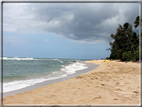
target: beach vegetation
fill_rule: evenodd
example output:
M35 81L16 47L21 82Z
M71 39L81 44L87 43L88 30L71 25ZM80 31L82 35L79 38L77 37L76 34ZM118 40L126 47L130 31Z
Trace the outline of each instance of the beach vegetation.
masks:
M127 22L122 25L119 24L117 29L116 30L116 34L111 34L110 36L113 40L114 41L109 43L111 47L112 48L106 49L111 51L110 57L107 58L112 59L119 59L123 61L138 61L139 59L139 35L135 32L133 30L132 24L130 24ZM134 26L136 29L139 25L139 16L137 16L134 22Z
M132 61L131 60L133 59L134 53L131 51L127 51L129 52L123 52L122 56L122 60Z
M136 28L140 25L139 20L139 16L137 16L134 22L134 27ZM142 18L141 21L142 23Z

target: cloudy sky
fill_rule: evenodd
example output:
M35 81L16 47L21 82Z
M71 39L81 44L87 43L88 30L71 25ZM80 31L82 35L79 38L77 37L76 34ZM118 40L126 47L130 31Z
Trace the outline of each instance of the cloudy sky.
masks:
M115 34L117 28L119 24L123 25L126 21L127 22L133 25L135 19L139 14L139 3L4 3L3 6L3 56L18 57L28 57L51 58L62 58L85 59L96 59L105 58L110 55L110 51L105 50L110 48L109 44L112 40L110 36L111 33ZM138 32L138 29L134 29L134 31Z

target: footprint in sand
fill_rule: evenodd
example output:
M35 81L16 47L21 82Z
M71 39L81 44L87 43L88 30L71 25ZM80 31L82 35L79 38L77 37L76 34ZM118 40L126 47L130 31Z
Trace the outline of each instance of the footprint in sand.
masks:
M89 78L92 80L94 80L94 78Z
M121 84L118 82L116 82L116 85Z
M138 93L138 91L134 91L134 93Z
M96 95L94 99L93 97L93 100L97 99L101 99L101 96L99 94L97 97Z
M114 98L114 100L119 100L116 98Z
M117 91L123 91L119 88L114 89Z
M103 86L106 84L101 84Z
M85 86L89 87L91 86L87 85Z

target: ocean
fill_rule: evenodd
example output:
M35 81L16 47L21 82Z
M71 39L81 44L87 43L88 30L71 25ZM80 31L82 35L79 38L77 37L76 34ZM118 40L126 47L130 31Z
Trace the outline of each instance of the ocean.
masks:
M30 86L31 86L37 83L43 82L49 80L57 79L58 78L62 78L68 76L68 75L76 73L77 70L80 70L88 68L84 62L86 60L68 59L56 59L38 58L29 58L11 57L3 57L3 92L8 92L13 91L24 88Z

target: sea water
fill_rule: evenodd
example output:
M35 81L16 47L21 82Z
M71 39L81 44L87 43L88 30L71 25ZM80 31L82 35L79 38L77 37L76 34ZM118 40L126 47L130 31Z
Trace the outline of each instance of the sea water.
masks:
M49 80L65 77L76 72L78 70L86 69L87 68L85 63L82 62L85 60L67 59L54 59L36 58L28 58L10 57L3 57L3 65L2 63L3 69L3 92L8 92L16 90L27 87L28 86L34 85L34 84Z

